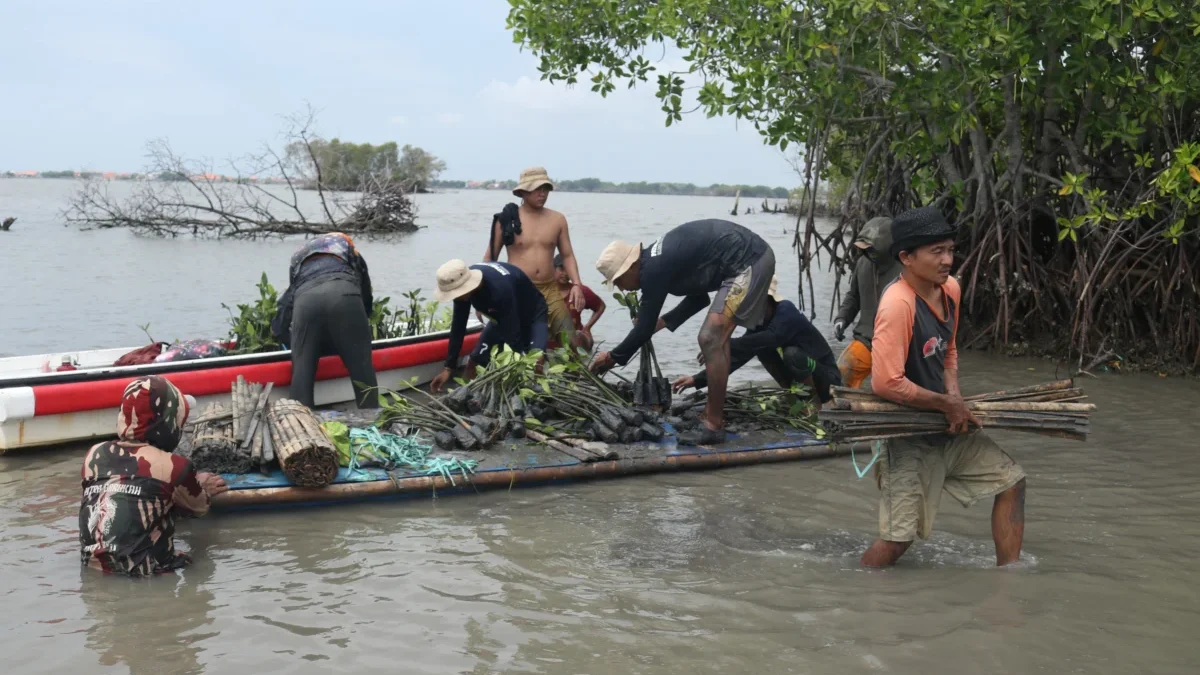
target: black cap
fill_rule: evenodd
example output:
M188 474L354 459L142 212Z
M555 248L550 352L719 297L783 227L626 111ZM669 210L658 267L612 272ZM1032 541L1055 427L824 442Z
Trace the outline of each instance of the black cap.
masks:
M564 266L563 261L561 254L556 254L553 260L553 264L555 268L560 268Z
M956 228L948 223L941 211L936 207L930 206L907 211L895 217L892 223L892 243L889 250L890 255L897 260L901 251L909 250L955 237L957 233Z

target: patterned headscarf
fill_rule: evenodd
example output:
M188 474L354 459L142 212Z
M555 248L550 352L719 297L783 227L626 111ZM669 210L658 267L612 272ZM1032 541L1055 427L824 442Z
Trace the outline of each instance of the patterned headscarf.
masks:
M145 443L168 452L178 446L189 411L189 405L183 394L169 381L159 376L153 375L133 380L125 389L118 414L117 431L120 441Z

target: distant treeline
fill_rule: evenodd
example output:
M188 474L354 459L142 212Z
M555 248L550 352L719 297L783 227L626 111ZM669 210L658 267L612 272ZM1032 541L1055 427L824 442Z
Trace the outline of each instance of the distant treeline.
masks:
M613 183L594 178L575 179L555 181L556 190L568 192L643 194L733 197L740 191L742 198L764 198L787 199L789 195L788 188L759 185L736 185L714 184L707 186L699 186L689 183L637 182ZM440 180L431 182L431 187L443 189L501 189L510 190L516 187L517 183L511 180L503 181L489 180L485 181L444 181Z
M108 175L104 172L92 171L84 171L65 170L61 171L46 171L34 173L26 172L16 172L10 171L0 172L0 177L8 178L27 177L50 178L54 179L69 178L76 178L89 179L102 177ZM121 180L130 180L143 178L143 174L118 174L116 175L109 175L109 177Z

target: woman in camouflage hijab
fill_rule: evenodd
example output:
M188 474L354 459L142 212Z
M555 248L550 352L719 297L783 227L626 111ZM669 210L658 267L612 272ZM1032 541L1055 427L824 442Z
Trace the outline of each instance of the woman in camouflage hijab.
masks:
M197 517L206 514L211 496L228 490L220 476L197 473L189 460L170 452L178 446L189 411L188 401L171 382L156 375L133 380L126 388L118 412L117 428L118 440L99 443L88 451L81 473L83 494L79 520L82 563L106 571L138 577L177 569L189 563L191 558L174 550L175 514Z

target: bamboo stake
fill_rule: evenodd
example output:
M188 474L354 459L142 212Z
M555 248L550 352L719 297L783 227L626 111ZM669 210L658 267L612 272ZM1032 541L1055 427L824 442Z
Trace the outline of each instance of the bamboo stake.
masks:
M1073 380L1067 379L1001 391L985 394L979 394L968 397L964 397L964 400L969 401L989 400L999 397L1027 394L1049 392L1072 388L1074 385Z
M1065 412L1076 413L1093 412L1096 408L1094 404L1062 402L969 402L966 407L973 411L1011 411ZM849 401L849 411L866 413L875 412L923 412L919 409L894 403L881 401ZM845 410L844 406L838 405L834 410Z
M568 455L582 462L591 462L600 461L600 457L590 452L584 450L550 438L538 432L531 430L527 430L527 436L531 439L544 444L553 449Z
M1077 413L1092 412L1097 408L1094 404L1078 403L1050 402L973 402L968 404L968 408L974 411L1025 411Z
M239 439L242 437L241 433L242 419L241 421L243 388L245 381L243 375L238 375L231 389L231 400L232 412L233 434L234 438Z

